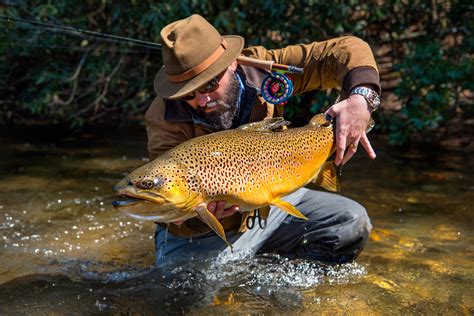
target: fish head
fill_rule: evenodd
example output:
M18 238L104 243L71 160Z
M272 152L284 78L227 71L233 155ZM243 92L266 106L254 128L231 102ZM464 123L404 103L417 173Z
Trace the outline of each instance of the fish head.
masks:
M125 200L117 201L113 202L114 207L118 209L127 215L142 220L146 220L166 223L192 217L189 211L196 203L197 193L191 189L189 181L190 178L186 168L179 164L164 160L155 160L133 171L113 187L113 191L120 196L125 197Z

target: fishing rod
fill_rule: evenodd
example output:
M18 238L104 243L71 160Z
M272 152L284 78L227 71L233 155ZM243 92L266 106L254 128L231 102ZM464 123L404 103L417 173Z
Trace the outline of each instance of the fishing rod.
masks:
M26 23L45 30L53 32L61 32L78 36L88 35L84 37L88 37L105 41L119 43L128 42L140 47L158 50L161 50L161 44L137 39L115 35L107 34L63 25L44 22L28 19L10 17L2 16L0 14L0 19L4 20L8 22L17 22Z
M260 60L243 56L239 56L237 60L240 64L245 65L252 66L264 69L271 73L264 78L261 88L263 98L268 102L274 104L282 104L286 103L293 92L293 81L284 74L302 74L304 69L291 65L278 64L271 61ZM15 22L26 23L45 30L53 32L60 32L116 43L128 42L140 47L157 50L161 50L162 44L137 39L87 30L69 26L44 22L28 19L0 16L0 19L10 22Z

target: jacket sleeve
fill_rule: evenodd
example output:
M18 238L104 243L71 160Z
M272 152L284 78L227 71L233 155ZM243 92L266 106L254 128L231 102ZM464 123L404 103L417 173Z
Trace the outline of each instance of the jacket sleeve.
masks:
M193 137L192 129L186 126L182 123L176 122L171 123L166 121L164 118L165 106L162 98L157 97L150 106L145 114L145 118L148 141L148 150L150 159L154 159L168 150Z
M267 60L272 60L280 64L289 64L304 68L304 75L290 75L294 84L294 93L297 94L317 89L340 88L346 96L355 87L361 85L372 85L380 95L380 88L379 75L374 57L368 44L359 38L352 36L346 36L325 41L306 44L291 45L281 49L268 50L261 46L251 47L244 50L243 54L249 56Z

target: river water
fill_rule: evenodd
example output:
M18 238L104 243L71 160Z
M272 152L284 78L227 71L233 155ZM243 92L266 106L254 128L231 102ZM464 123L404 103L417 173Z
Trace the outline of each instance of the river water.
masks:
M357 200L368 209L374 229L366 249L354 263L334 266L327 266L306 260L291 260L271 254L224 263L214 261L171 267L162 270L154 268L153 224L139 222L116 212L110 205L114 198L110 188L129 171L147 161L144 127L81 134L77 136L62 135L56 131L3 131L1 135L0 186L0 314L54 314L129 313L146 314L179 313L198 314L221 313L374 313L459 314L472 315L474 311L474 212L473 160L469 154L424 150L396 151L384 145L383 138L375 141L378 157L375 161L369 161L361 150L342 171L342 194Z

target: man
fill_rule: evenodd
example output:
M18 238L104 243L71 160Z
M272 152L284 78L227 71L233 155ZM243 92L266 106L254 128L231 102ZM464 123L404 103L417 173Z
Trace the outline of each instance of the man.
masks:
M295 45L275 50L267 50L262 47L250 47L243 50L244 40L239 36L223 36L201 16L194 15L167 25L161 32L163 61L164 65L155 78L154 87L158 95L146 113L149 155L153 159L182 142L197 136L236 127L242 124L274 116L283 116L283 106L266 103L258 90L267 73L258 66L239 64L238 57L242 56L305 68L303 75L292 75L295 95L315 89L340 88L345 99L325 111L328 118L334 118L336 123L336 165L345 164L355 153L360 142L370 157L374 160L375 154L365 133L371 113L378 106L379 78L375 61L368 44L354 37L344 37L317 43ZM292 257L310 258L331 263L343 263L355 259L366 244L371 228L370 221L364 208L357 203L339 195L302 188L286 198L310 219L305 221L289 216L279 210L271 210L266 229L254 228L244 233L238 231L242 223L242 216L238 211L238 205L226 206L225 201L215 201L208 204L208 208L221 222L226 231L227 238L236 245L240 240L240 250L251 249L250 253L274 251ZM158 226L155 238L157 253L157 264L161 265L180 260L200 259L212 256L225 248L225 243L196 217L184 222Z

